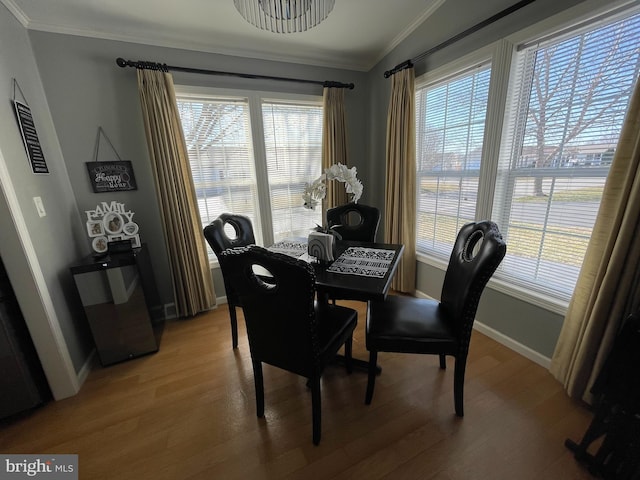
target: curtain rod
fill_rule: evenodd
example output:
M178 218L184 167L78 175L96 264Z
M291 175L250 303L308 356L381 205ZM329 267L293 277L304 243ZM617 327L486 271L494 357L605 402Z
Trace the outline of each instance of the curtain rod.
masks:
M384 72L384 77L388 78L392 75L404 69L412 67L415 62L419 61L432 54L485 27L506 16L535 1L536 0L520 0L520 1L477 24L428 50L419 55L396 66L392 69Z
M261 79L292 82L320 85L324 87L344 88L351 89L355 88L353 83L346 84L334 81L321 81L262 75L228 72L184 67L171 66L154 62L125 60L120 57L116 59L117 65L123 68L127 67L134 67L140 69L160 70L165 72L172 71L176 71L209 75L233 76L238 77L252 79Z

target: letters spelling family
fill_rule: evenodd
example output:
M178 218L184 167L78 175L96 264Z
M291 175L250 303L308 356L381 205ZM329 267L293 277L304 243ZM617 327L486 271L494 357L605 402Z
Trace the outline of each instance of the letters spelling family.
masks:
M100 205L96 205L96 209L86 211L88 221L97 220L101 219L107 214L113 212L118 213L127 219L125 223L131 222L135 212L129 211L125 211L124 207L124 203L120 203L113 201L110 203L104 202Z

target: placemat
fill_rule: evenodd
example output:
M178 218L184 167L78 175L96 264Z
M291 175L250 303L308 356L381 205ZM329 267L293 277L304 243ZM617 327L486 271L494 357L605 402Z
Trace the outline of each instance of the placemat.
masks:
M334 261L327 271L333 273L351 274L377 278L383 278L391 265L395 252L392 250L368 248L364 247L350 247Z
M303 241L296 241L284 240L274 244L268 248L268 250L276 252L285 254L297 258L308 252L307 251L307 243Z

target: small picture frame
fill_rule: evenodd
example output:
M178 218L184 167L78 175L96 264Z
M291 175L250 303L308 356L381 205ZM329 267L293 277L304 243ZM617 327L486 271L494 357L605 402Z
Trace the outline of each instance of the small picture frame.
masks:
M110 242L119 241L124 239L124 236L122 235L109 235L108 237L108 241Z
M90 221L86 222L88 236L91 238L101 236L105 234L102 220L98 220L94 221Z
M122 233L128 236L132 236L137 234L139 229L138 225L134 222L128 222L123 225L123 228Z
M108 247L108 242L107 237L103 236L98 236L93 239L92 243L92 247L95 252L99 253L103 253L107 251Z
M104 215L103 220L103 224L104 230L107 235L117 235L121 233L123 228L124 223L122 217L119 213L113 212L109 212Z
M127 235L123 235L122 238L124 240L130 239L132 246L132 248L138 248L141 246L140 237L137 233L136 235L130 235L132 236Z

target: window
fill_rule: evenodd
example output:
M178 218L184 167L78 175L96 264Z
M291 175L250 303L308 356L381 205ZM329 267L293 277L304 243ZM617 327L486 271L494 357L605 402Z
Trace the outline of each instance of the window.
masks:
M307 105L270 102L263 102L264 136L269 183L274 241L294 236L307 236L310 229L317 224L322 224L321 208L312 213L302 207L302 199L305 183L313 181L321 174L322 134L322 107L317 105Z
M321 221L321 212L304 209L302 199L305 182L311 182L321 174L322 111L321 99L302 97L273 100L254 93L243 97L218 95L177 87L177 100L186 142L203 228L223 212L246 215L251 219L258 244L269 244L287 237L306 235L311 228ZM210 259L215 261L215 255L209 250Z
M474 220L484 133L490 75L490 64L482 64L473 69L426 85L416 91L417 189L418 194L417 241L419 248L448 260L458 230L466 223Z
M508 251L494 278L513 288L531 292L542 298L566 303L571 297L589 240L634 84L640 71L640 15L627 9L515 46L509 75L495 75L500 68L510 67L493 60L493 77L505 79L501 87L487 89L488 111L501 100L492 97L494 91L509 89L502 106L506 112L504 122L480 122L470 113L464 117L470 131L477 132L469 146L444 134L435 135L439 108L428 103L421 113L421 102L439 88L465 78L468 84L459 100L442 95L445 111L452 104L461 111L474 91L471 71L460 77L427 84L417 96L417 145L419 182L431 182L420 192L418 250L433 256L441 256L450 251L458 229L467 219L491 217L497 222L508 243ZM480 171L491 174L472 175L470 171L478 167L470 154L480 148ZM450 161L446 154L452 151L465 161ZM480 133L486 124L484 145ZM500 152L491 158L486 151ZM430 167L437 175L427 173ZM439 188L433 194L433 184ZM454 175L449 171L458 168Z
M498 193L494 205L494 217L506 233L509 245L509 253L499 270L498 277L566 300L572 295L598 210L606 177L613 157L632 90L639 71L640 14L621 19L611 19L607 22L565 33L547 41L521 47L514 64L515 80L512 85L513 95L498 168Z
M259 210L257 202L258 193L250 128L249 107L247 101L226 99L188 99L178 98L178 106L185 137L198 204L203 227L207 225L221 213L231 212L249 216L257 233L261 238L259 227Z

